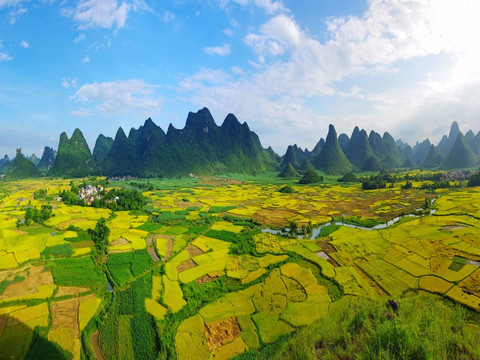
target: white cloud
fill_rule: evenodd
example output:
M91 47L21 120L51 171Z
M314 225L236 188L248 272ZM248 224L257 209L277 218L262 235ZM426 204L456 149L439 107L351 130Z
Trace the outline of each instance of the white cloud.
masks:
M85 29L97 27L106 28L113 28L111 27L122 28L125 26L126 20L131 6L124 1L119 4L117 0L80 0L74 8L63 8L63 15L74 20L78 25L78 29Z
M290 142L308 142L313 146L320 136L325 136L328 121L349 133L356 124L380 131L389 130L395 136L393 129L408 137L405 124L409 122L411 128L425 120L424 130L440 119L447 121L480 118L480 50L476 37L480 30L480 23L477 18L480 11L480 3L474 0L452 1L447 0L423 1L370 0L368 10L360 17L353 16L328 19L326 41L320 41L301 28L287 9L274 16L255 31L250 31L244 40L261 62L254 65L253 72L226 79L224 83L215 84L204 80L193 80L198 74L179 82L179 90L197 105L210 107L212 111L222 113L235 112L239 117L252 123L262 132L262 139L271 139L271 145L284 144L286 138ZM427 84L409 83L405 80L406 88L393 88L383 79L379 80L386 89L372 91L352 85L341 86L343 81L363 77L373 84L378 77L388 73L397 78L418 76L409 64L416 59L423 58L434 63L441 54L449 54L448 67ZM317 113L323 111L314 103L332 95L349 105L330 112L328 117ZM253 5L251 0L235 0L240 5ZM226 6L232 1L223 1L221 5ZM350 90L338 91L339 86ZM418 132L410 136L422 136Z
M0 62L6 61L10 61L14 59L14 58L6 53L0 52Z
M30 46L26 41L22 40L20 44L21 47L25 48L29 48Z
M21 8L17 9L10 11L9 16L10 14L10 22L9 20L10 25L14 25L19 18L24 14L26 13L28 9L26 8Z
M22 2L22 0L0 0L0 9L1 9L5 7L9 7L14 6Z
M175 15L171 12L170 11L166 11L163 18L164 23L168 23L174 20L175 19Z
M82 58L82 63L86 63L90 62L90 60L89 56L86 56L83 60Z
M162 101L161 97L155 94L156 85L148 84L144 80L134 79L128 80L86 84L80 87L71 98L79 102L88 103L94 103L97 111L104 116L110 116L127 112L131 112L140 117L148 117L160 112Z
M75 79L71 79L63 76L61 84L64 88L68 90L68 89L72 88L73 89L77 87L78 85L77 80Z
M225 44L221 46L211 47L205 47L204 50L208 55L214 55L225 56L229 54L230 54L231 45L229 44Z
M155 11L143 0L133 0L133 4L132 5L133 11L141 13L144 12L155 13Z
M228 36L232 36L234 35L234 31L228 28L227 28L223 30L224 31L222 32Z
M86 35L83 33L79 34L74 40L75 45L76 44L81 42L82 41L86 38Z

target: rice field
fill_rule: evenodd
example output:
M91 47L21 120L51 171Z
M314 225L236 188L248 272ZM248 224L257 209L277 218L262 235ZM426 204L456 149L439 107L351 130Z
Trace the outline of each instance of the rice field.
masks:
M100 341L112 341L117 347L102 354L107 358L141 358L143 349L178 359L229 359L250 349L258 349L323 318L340 306L344 298L383 299L400 299L412 293L427 292L445 297L480 312L480 188L438 189L434 215L405 217L393 225L375 230L361 226L366 223L384 223L403 214L412 214L433 196L418 189L421 183L405 191L397 183L390 189L362 191L360 185L293 186L292 194L278 193L279 185L235 182L213 186L197 182L190 188L162 188L145 193L148 212L128 212L67 205L57 199L59 191L70 188L70 180L42 180L0 183L0 191L6 195L0 202L0 359L25 359L31 347L37 348L35 330L70 359L90 358L106 347L81 341L100 330ZM310 240L261 232L262 227L275 229L295 223L300 227L321 225L339 219L354 225L337 226ZM93 229L101 217L109 228L108 257L100 265L95 257L96 249L87 229ZM53 216L43 223L22 224L26 207L51 205ZM46 188L47 196L35 199L34 191ZM114 290L108 293L107 278ZM154 334L163 334L161 341Z

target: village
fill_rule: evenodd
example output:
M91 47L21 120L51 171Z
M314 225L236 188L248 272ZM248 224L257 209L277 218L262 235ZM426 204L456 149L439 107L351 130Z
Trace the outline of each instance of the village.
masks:
M85 187L81 187L79 190L77 195L78 199L83 201L90 206L95 199L99 199L99 201L102 197L102 193L105 194L109 191L107 190L104 191L104 187L101 185L94 186L92 185L88 185ZM119 199L118 197L114 197L114 198L110 200L105 200L108 202L115 202Z

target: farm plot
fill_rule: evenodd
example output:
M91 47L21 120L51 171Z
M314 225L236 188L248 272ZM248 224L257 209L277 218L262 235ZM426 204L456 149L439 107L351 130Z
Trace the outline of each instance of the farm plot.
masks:
M274 341L280 336L294 331L296 327L307 325L326 314L331 300L325 287L318 285L317 280L309 270L294 263L287 263L279 269L275 269L263 282L235 293L231 293L202 308L197 315L182 322L179 327L175 339L177 354L179 359L208 359L209 357L227 359L250 348L259 348L260 340L267 344ZM192 347L185 344L194 344L195 352Z

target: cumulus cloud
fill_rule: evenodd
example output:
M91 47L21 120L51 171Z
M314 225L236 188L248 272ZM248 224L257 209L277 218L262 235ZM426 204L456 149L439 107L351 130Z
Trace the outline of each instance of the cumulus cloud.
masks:
M378 130L398 130L400 136L409 136L402 128L406 123L417 124L424 119L427 127L432 125L435 119L453 120L454 116L468 119L480 116L480 102L476 95L480 93L480 47L475 37L480 31L477 15L480 11L480 3L473 0L453 1L446 0L420 1L371 0L367 11L361 16L336 17L328 19L326 40L320 41L300 26L288 10L278 13L265 23L245 36L244 41L258 60L252 72L229 78L225 82L216 84L198 79L198 73L179 82L179 91L184 92L200 107L206 104L219 113L234 112L244 119L255 124L264 139L277 139L276 144L284 143L286 139L314 144L320 136L325 136L328 122L332 122L345 131L350 131L355 124ZM410 83L403 89L390 88L387 83L382 91L364 89L354 83L360 77L369 77L370 82L387 73L401 75L410 73L409 62L426 57L433 61L443 54L449 54L447 71L425 84ZM325 116L316 104L334 96L346 102L346 106ZM238 0L239 5L251 5L254 1ZM429 115L430 109L436 108L436 117ZM339 90L348 79L347 90ZM233 1L223 1L221 5L226 6Z
M122 28L125 26L126 20L131 6L124 1L120 3L116 0L80 0L74 8L63 8L63 15L74 20L78 25L78 29L85 29L97 27L106 28L113 28L111 27Z
M230 50L231 48L230 44L225 44L221 46L209 47L205 47L204 50L208 55L214 55L225 56L230 54Z
M170 11L166 11L163 18L164 23L168 23L174 20L175 19L175 15L171 12Z
M20 44L21 47L24 48L29 48L30 45L25 41L23 39Z
M22 2L22 0L0 0L0 9L1 9L5 7L9 7L14 6Z
M9 16L10 14L10 22L9 20L10 25L14 25L19 19L21 16L27 12L27 8L21 7L22 8L15 9L11 11L10 10Z
M144 80L135 79L118 81L86 84L80 87L71 98L72 99L84 103L94 103L97 111L104 116L110 116L124 113L131 112L140 117L148 117L159 113L163 99L155 93L157 86L146 83Z
M0 52L0 62L6 61L10 61L14 59L13 57L6 53L2 52Z
M81 42L82 41L86 38L86 35L83 33L79 34L74 40L75 45L76 44Z
M67 77L63 77L62 80L61 85L66 89L75 88L79 85L78 84L76 79L71 79Z

